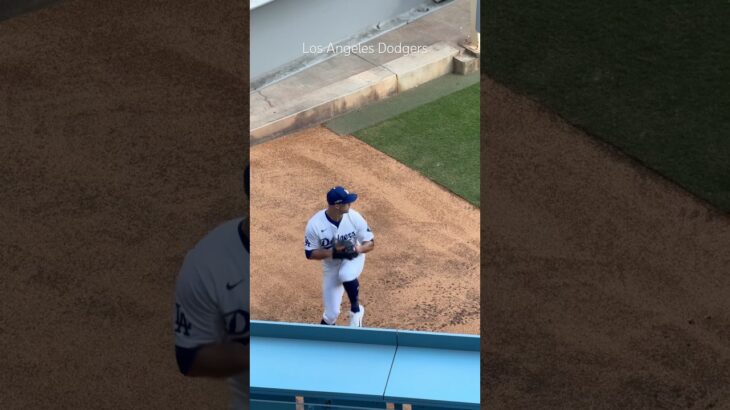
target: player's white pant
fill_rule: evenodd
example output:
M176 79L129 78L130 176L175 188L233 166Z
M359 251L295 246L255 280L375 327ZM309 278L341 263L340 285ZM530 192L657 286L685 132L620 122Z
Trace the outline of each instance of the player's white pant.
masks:
M333 264L329 269L325 268L323 276L322 293L324 305L324 311L323 318L327 324L331 324L335 323L341 311L340 308L345 290L342 283L353 280L359 277L363 270L365 261L365 255L360 255L352 260L343 260L338 264Z
M344 291L344 287L338 276L337 272L326 272L323 276L323 283L322 290L323 294L324 310L323 319L328 324L334 324L336 321L340 313L340 307Z
M346 282L351 281L359 277L364 267L365 260L365 256L366 255L362 254L357 257L351 260L343 260L339 268L339 278L341 282Z

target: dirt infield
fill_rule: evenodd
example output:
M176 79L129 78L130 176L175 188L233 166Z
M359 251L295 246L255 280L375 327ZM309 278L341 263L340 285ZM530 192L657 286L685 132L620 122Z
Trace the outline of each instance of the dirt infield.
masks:
M365 326L376 327L478 334L479 327L479 210L410 169L353 137L340 137L325 128L314 128L251 148L252 179L251 225L252 245L251 303L253 319L313 323L319 323L323 307L321 297L321 262L305 260L303 247L304 229L308 220L315 212L326 207L325 194L333 185L342 184L361 196L353 206L367 219L376 238L376 248L368 257L365 269L360 279L362 300L366 307ZM343 301L343 313L349 308L346 296ZM345 324L346 316L342 313L338 324Z
M544 108L485 78L482 84L484 143L482 157L484 247L482 253L483 281L483 407L511 409L532 408L729 408L730 396L730 218L619 153L570 126Z
M244 136L248 127L247 50L247 6L245 2L137 1L120 2L69 0L45 10L0 22L0 307L0 349L3 359L0 374L0 409L160 408L225 409L230 397L224 382L184 379L175 366L172 331L173 283L186 251L212 227L243 212L242 163L247 154Z

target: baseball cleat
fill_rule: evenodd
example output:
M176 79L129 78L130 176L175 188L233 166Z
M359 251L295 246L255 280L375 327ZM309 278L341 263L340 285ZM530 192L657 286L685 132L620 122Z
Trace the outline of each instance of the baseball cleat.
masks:
M349 313L350 323L349 325L352 327L362 327L363 315L364 317L365 310L363 305L359 305L359 312L355 313L351 312L353 311L347 312Z

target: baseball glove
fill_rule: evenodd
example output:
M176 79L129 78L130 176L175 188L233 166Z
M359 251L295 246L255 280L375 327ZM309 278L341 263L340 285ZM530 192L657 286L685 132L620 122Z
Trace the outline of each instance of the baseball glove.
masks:
M356 249L356 242L353 240L348 240L342 241L340 240L336 240L334 246L333 255L333 259L346 259L351 260L359 255Z

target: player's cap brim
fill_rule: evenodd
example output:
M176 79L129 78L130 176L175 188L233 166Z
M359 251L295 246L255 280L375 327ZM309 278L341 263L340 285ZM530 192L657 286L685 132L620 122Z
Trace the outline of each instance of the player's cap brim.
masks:
M354 193L351 193L340 203L344 204L348 204L356 201L358 197L358 195Z

